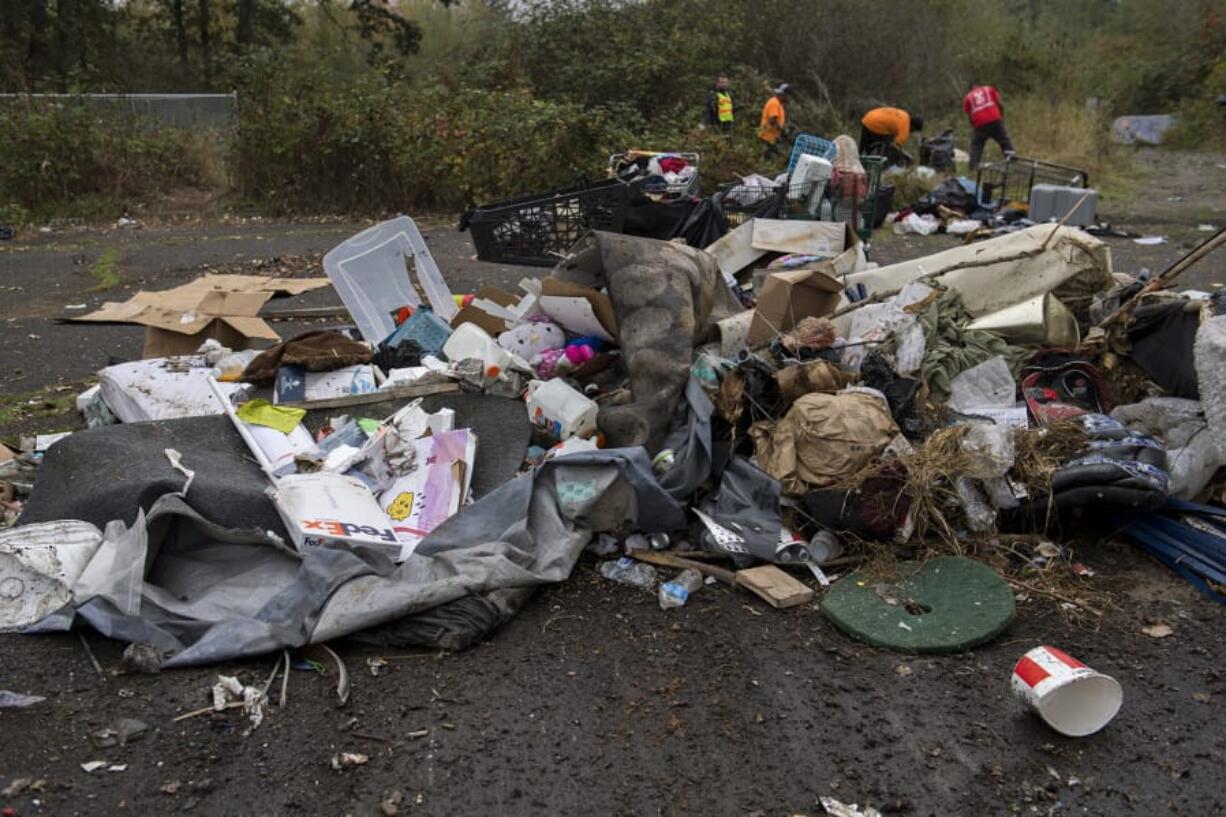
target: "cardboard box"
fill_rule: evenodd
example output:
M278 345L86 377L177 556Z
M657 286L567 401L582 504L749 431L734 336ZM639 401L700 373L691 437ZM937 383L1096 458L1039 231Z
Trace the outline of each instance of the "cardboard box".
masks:
M511 308L519 304L521 298L496 287L485 287L476 292L470 305L462 308L450 322L454 329L466 322L474 323L494 337L507 330L516 317Z
M746 340L750 349L769 344L778 334L793 328L804 317L824 317L832 314L839 304L844 287L842 281L833 274L833 261L816 266L775 272L769 275L760 293Z
M234 350L250 348L256 340L279 341L279 336L258 314L265 303L277 294L296 294L331 285L326 278L295 279L241 275L212 275L202 277L176 288L162 291L139 291L126 302L107 302L95 312L66 319L79 322L130 323L147 326L143 356L149 358L194 353L205 340L211 338Z
M595 289L550 277L542 280L539 301L540 310L569 332L579 335L593 335L613 342L617 337L617 321L613 306L609 297Z

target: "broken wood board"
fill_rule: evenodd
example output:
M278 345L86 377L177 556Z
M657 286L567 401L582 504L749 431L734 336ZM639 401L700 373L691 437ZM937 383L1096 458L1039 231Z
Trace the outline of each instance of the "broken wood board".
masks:
M285 407L308 409L306 410L345 408L377 403L405 398L423 397L432 395L461 392L460 384L453 383L415 385L411 383L366 393L307 401L287 402L278 404Z
M737 585L746 588L776 608L783 609L811 601L816 596L812 589L774 565L764 565L758 567L737 571L736 576Z

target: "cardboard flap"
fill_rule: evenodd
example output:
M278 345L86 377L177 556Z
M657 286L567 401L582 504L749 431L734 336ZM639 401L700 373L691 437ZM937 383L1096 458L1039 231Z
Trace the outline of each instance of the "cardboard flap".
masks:
M572 298L586 300L590 310L609 339L616 339L618 335L617 323L613 306L608 296L594 289L552 278L545 278L541 283L540 305L542 309L567 330L580 334L590 334L593 327L585 326L581 320L577 322L571 321L575 327L567 325L570 318L579 316L561 316L561 308L570 307Z
M256 338L280 341L280 336L262 318L250 316L227 316L220 319L226 324L247 338Z
M511 309L520 303L521 298L496 287L484 287L477 292L469 305L462 308L451 321L451 327L456 327L466 322L474 323L493 337L505 331L516 318Z
M767 219L755 218L753 222L752 247L757 250L812 255L834 256L840 254L849 246L847 225L842 221L828 222L787 219Z

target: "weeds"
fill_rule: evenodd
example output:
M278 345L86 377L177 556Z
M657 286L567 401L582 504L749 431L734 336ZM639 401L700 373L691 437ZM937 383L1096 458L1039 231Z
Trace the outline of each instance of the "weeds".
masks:
M120 281L120 277L117 267L120 252L114 247L107 247L92 265L90 273L95 280L95 285L88 290L92 292L98 292L110 289L117 285Z

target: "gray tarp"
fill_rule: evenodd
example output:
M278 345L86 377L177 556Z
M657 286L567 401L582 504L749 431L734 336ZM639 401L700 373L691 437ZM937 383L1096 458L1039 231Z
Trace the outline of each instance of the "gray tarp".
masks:
M436 529L401 566L394 565L383 555L358 548L318 547L295 553L257 529L235 530L212 524L174 493L162 497L128 529L121 522L108 526L106 537L74 588L74 603L36 625L32 631L66 630L78 616L103 634L123 640L149 642L170 655L166 667L208 664L342 637L476 594L491 594L565 580L593 533L609 530L677 531L685 526L684 510L656 484L644 449L636 448L578 454L549 462L506 483ZM133 577L133 565L143 564L144 582Z

